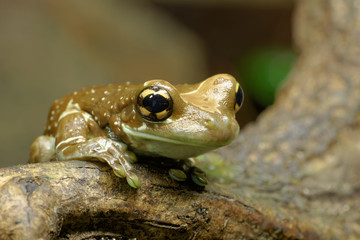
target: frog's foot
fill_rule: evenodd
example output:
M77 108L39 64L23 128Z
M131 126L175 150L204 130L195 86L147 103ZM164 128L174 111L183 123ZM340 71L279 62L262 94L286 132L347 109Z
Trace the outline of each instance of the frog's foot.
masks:
M185 159L183 160L179 160L177 167L178 168L173 168L169 170L169 173L170 177L176 181L185 181L190 175L191 180L196 184L203 187L203 186L207 185L208 182L206 177L206 173L199 168L194 166L194 160L192 159Z
M136 188L140 187L140 182L137 176L133 173L131 164L137 160L135 154L127 150L127 145L123 143L112 140L106 137L96 137L88 140L84 142L75 144L64 148L58 152L61 160L84 159L95 158L103 162L107 163L111 166L113 170L115 175L119 177L125 177L128 183L131 187ZM61 143L57 146L62 149Z
M131 164L137 161L136 155L132 152L126 150L127 146L120 142L116 142L110 139L111 144L107 146L107 150L104 155L103 158L112 168L115 175L119 177L125 177L129 185L134 188L139 188L141 184L136 174L133 173ZM109 156L106 155L111 155Z

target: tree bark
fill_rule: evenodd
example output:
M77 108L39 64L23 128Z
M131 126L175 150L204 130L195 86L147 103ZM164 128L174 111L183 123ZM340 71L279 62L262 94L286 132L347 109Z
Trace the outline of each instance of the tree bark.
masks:
M17 166L0 170L0 239L96 239L102 237L114 238L159 239L360 239L360 128L360 6L357 0L332 1L328 0L302 0L298 2L294 18L295 27L294 38L301 55L286 84L280 92L274 105L267 109L254 124L245 128L233 144L216 152L222 158L227 159L226 167L233 175L226 185L218 184L214 178L204 190L188 184L179 184L170 179L164 169L146 164L136 164L135 168L142 183L140 190L131 189L123 179L117 178L107 166L96 162L69 161Z

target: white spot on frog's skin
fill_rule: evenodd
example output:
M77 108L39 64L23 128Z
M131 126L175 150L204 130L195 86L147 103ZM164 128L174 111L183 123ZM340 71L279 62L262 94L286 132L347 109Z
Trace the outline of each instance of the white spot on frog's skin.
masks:
M55 122L54 125L54 127L58 127L58 122Z
M54 119L54 117L52 115L50 118L50 121L53 121Z
M105 95L109 95L109 93L106 89L104 92Z
M47 128L49 130L51 130L51 126L49 124Z
M120 122L119 121L115 121L114 124L115 126L119 126L120 124Z
M121 103L123 106L125 104L124 100L122 100Z
M101 99L102 101L106 101L104 100L107 98L103 97Z
M96 90L92 89L90 90L93 95L95 92L95 91Z
M128 101L130 99L127 97L126 96L125 101Z
M72 94L77 95L79 93L76 91Z
M56 109L59 109L60 107L60 105L56 105Z
M92 96L91 101L95 101L95 98L93 97Z
M51 115L54 115L55 113L55 111L53 109L51 112ZM58 104L57 106L59 106Z
M98 117L96 116L93 118L97 121L98 121Z
M128 81L127 80L126 85L130 85L130 82Z
M107 103L108 104L110 105L111 103L110 99Z
M111 104L110 109L113 109L115 107L112 105Z

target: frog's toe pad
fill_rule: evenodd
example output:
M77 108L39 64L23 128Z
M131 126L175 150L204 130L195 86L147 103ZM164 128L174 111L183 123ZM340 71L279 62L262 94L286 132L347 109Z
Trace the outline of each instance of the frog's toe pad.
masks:
M135 189L140 187L141 186L139 178L138 179L137 175L133 174L130 176L129 174L126 178L128 184L133 188L135 188Z
M121 168L114 169L113 171L116 176L120 178L122 178L126 177L127 183L133 188L139 188L141 185L139 178L138 179L137 175L133 174L129 173L131 174L125 172L124 168L120 167Z
M118 177L122 178L126 177L126 173L123 167L118 167L115 169L114 167L113 170L114 174Z
M126 152L126 156L125 156L129 163L134 163L138 161L136 160L138 160L136 155L134 154L136 153L131 152L127 151L129 152Z
M185 181L187 178L187 176L185 172L179 169L170 169L169 172L170 177L176 181Z
M207 185L208 181L206 175L206 173L199 168L195 167L190 167L189 171L186 172L180 169L170 169L169 172L170 177L176 181L182 182L187 180L187 174L189 174L191 178L192 181L196 184L202 187L206 185Z
M208 184L208 179L207 181L206 173L199 168L195 167L193 167L190 169L190 173L192 181L196 184L200 186L204 186Z

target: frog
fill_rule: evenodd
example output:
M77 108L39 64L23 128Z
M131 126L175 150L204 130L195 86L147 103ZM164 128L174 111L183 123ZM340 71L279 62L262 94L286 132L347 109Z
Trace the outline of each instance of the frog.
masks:
M197 186L205 186L208 182L205 172L198 168L193 159L197 156L229 144L237 137L240 128L235 118L235 114L241 106L243 101L243 91L240 85L231 74L217 74L195 84L180 84L174 85L167 81L160 79L148 80L141 84L121 83L116 83L103 86L94 86L76 91L54 102L49 111L44 134L36 138L30 147L30 158L29 163L38 163L54 161L85 160L105 162L110 166L116 176L126 179L129 185L134 188L139 188L141 183L134 170L134 165L139 156L177 160L176 169L170 166L169 173L170 177L179 182L191 179Z

